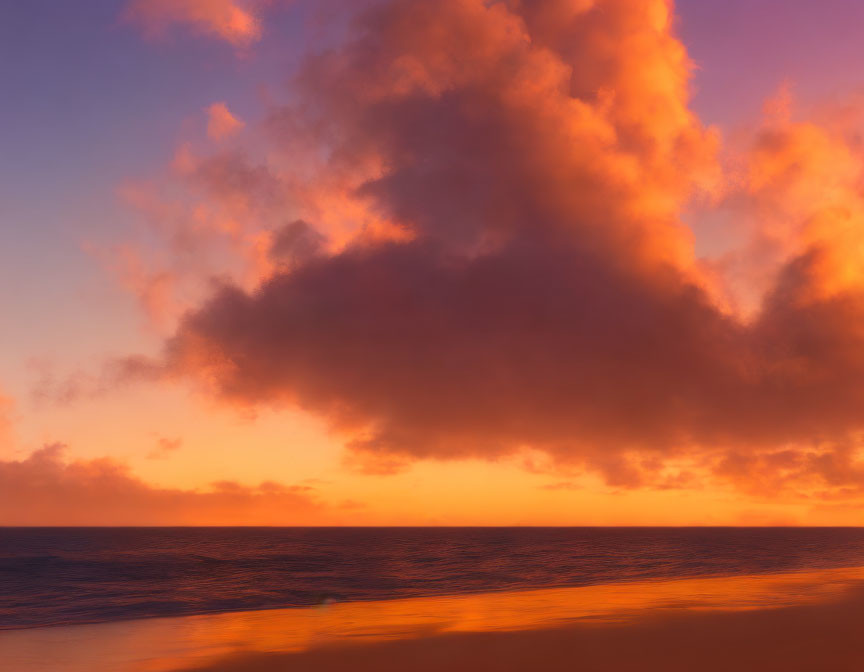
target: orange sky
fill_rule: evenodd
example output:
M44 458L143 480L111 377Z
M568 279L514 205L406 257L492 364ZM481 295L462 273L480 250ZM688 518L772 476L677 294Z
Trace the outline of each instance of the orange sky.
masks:
M732 134L701 120L692 106L695 66L682 40L674 6L665 0L439 0L379 0L350 5L359 18L297 56L290 82L259 86L256 105L211 97L180 122L161 167L116 176L112 191L135 223L104 236L82 235L78 243L99 266L100 288L118 310L81 313L98 337L61 362L23 348L8 349L30 376L0 403L0 524L723 525L858 525L864 480L859 443L864 420L864 289L861 110L856 96L800 106L791 85L764 91L764 111ZM275 2L135 0L121 18L161 58L171 35L226 50L238 70L279 57ZM79 347L58 333L39 335L65 352ZM325 31L335 15L321 10L308 29Z

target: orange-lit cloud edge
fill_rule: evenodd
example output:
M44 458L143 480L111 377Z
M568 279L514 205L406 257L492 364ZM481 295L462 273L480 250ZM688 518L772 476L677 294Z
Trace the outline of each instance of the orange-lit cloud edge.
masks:
M732 489L742 497L841 507L864 498L864 465L858 460L864 403L864 281L860 254L864 204L859 193L864 161L846 116L817 122L794 120L788 96L773 97L747 148L734 153L689 110L690 60L675 34L672 4L663 0L527 1L375 2L340 46L309 57L293 85L292 105L274 106L261 123L246 127L220 102L207 109L210 145L183 144L171 165L172 197L155 182L125 185L123 194L165 239L163 249L128 246L124 278L166 335L163 353L114 363L112 377L192 381L203 395L236 407L299 407L323 418L345 439L348 463L372 473L396 472L419 460L516 459L530 451L533 468L556 476L549 489L579 488L579 473L595 474L618 491ZM739 249L721 259L697 258L685 217L721 212L739 232ZM56 450L3 466L21 471L46 465L73 481L90 469L149 488L114 463L64 463ZM132 9L166 21L211 25L205 11L237 7L225 2L182 3L182 16L156 3L138 2ZM315 518L308 495L274 486L300 520ZM237 486L264 509L274 493ZM18 496L40 500L38 489Z
M147 35L158 35L163 34L174 25L186 26L204 35L212 36L225 41L237 47L247 47L258 41L262 35L260 21L247 2L234 0L131 0L126 9L125 18L141 26Z

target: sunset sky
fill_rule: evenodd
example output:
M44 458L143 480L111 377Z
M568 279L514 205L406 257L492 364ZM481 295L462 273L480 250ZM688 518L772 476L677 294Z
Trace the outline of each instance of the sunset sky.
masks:
M0 525L176 524L227 525L860 525L864 498L864 276L864 5L858 0L395 0L29 0L0 6L0 320Z

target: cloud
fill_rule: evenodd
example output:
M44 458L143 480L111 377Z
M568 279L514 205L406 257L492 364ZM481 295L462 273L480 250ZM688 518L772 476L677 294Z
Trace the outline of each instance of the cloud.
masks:
M138 367L155 375L196 380L204 391L233 405L296 405L322 416L347 437L350 460L380 474L419 459L497 458L527 449L544 452L557 464L595 471L615 487L691 487L705 473L745 489L790 489L823 497L838 491L860 494L864 480L858 449L864 420L864 278L860 273L864 208L859 188L864 162L853 144L823 125L791 122L783 108L773 110L744 157L742 176L723 175L718 132L703 126L689 109L690 61L675 33L671 3L661 0L533 1L379 1L359 17L343 43L308 59L292 93L299 103L274 110L265 126L271 155L292 157L291 163L256 163L238 152L187 161L187 178L235 218L247 239L262 241L264 263L244 282L228 279L206 300L186 312L159 359ZM723 279L697 256L681 214L692 204L718 201L735 202L772 249L770 272L752 315L736 313ZM272 218L283 207L289 215L278 224Z
M183 440L180 438L173 438L159 437L156 447L147 454L147 459L164 459L181 448L183 444Z
M327 415L338 426L363 433L353 444L360 452L428 456L498 455L527 444L567 455L577 444L604 453L613 445L674 443L682 435L668 415L677 413L674 397L723 368L722 358L693 356L694 369L668 367L681 353L665 329L698 342L712 336L711 325L734 339L735 325L715 310L676 216L681 200L710 182L716 139L686 109L687 60L653 3L608 3L604 11L577 12L567 18L570 30L560 33L556 20L529 7L455 1L383 3L364 17L360 34L342 49L312 60L299 85L317 114L313 122L337 140L333 170L365 172L372 166L388 166L360 184L360 196L384 217L410 233L407 240L362 241L269 278L251 294L228 286L205 307L189 315L169 347L170 368L209 379L221 396L254 402L284 399ZM655 328L656 357L649 363L629 343ZM596 33L619 45L612 51L575 38ZM641 393L662 388L670 375L681 379L665 396ZM648 120L638 113L639 104L664 110ZM633 372L644 379L629 389L619 383ZM607 72L610 95L602 94L597 72ZM659 69L667 79L658 87L648 75ZM598 455L610 472L621 465ZM632 417L632 426L620 426L621 413Z
M260 21L245 4L236 0L134 0L127 6L127 16L142 26L147 33L154 34L161 33L174 24L187 25L203 34L220 38L237 47L247 46L259 40L261 36Z
M308 524L329 519L327 507L318 500L312 488L305 486L286 486L271 481L252 487L229 481L214 483L208 490L188 490L151 486L132 474L125 465L112 459L66 460L63 445L56 444L39 449L23 460L0 461L0 525L275 525Z
M129 245L120 245L110 250L110 254L102 254L127 291L137 297L139 304L143 309L149 323L158 328L172 323L173 317L180 312L175 297L175 290L178 278L176 273L166 269L150 270L138 250Z
M12 398L4 395L2 389L0 389L0 449L12 444L13 428L13 420L14 402Z
M213 140L220 141L236 133L245 126L244 122L233 115L224 102L219 102L213 104L206 108L207 116L207 136Z

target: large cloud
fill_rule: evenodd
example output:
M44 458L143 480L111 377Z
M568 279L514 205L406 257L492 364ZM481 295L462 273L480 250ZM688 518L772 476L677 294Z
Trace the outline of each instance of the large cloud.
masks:
M360 18L343 45L309 60L296 85L297 105L276 111L268 125L274 150L292 151L311 143L317 162L301 189L297 176L312 163L298 161L290 181L226 156L194 164L194 178L224 201L248 207L258 194L328 195L317 202L362 214L363 225L334 245L332 226L308 216L268 235L271 243L303 232L304 252L267 267L250 287L229 283L182 319L158 366L170 376L191 376L220 398L242 404L296 404L324 416L349 435L355 454L376 464L416 458L499 457L530 446L560 461L598 469L613 483L636 486L664 473L667 458L687 459L737 483L748 466L761 468L773 487L859 491L864 480L856 458L857 435L864 427L864 310L858 233L864 221L860 190L862 159L842 138L816 126L771 118L757 139L736 197L761 223L779 251L757 314L745 318L733 311L720 281L694 257L692 235L680 217L692 199L719 195L718 136L701 125L688 108L689 61L673 30L671 3L661 0L380 1Z

